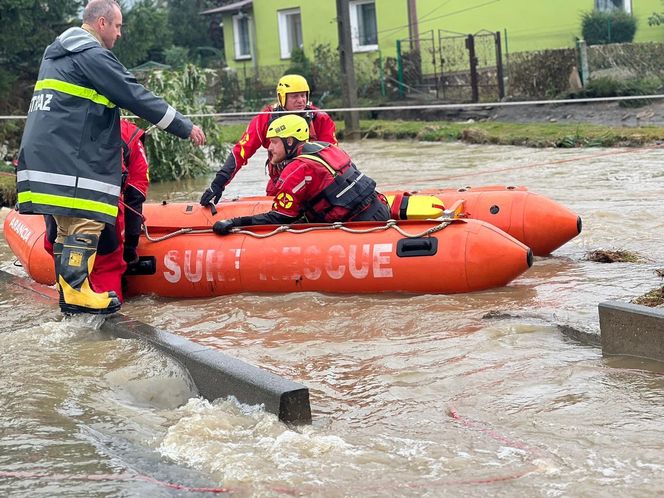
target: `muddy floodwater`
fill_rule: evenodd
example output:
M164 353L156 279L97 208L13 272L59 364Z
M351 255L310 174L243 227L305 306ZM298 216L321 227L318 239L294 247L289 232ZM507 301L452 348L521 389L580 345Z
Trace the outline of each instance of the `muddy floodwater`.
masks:
M592 340L599 334L597 304L608 299L629 300L663 284L655 270L664 268L664 149L582 149L563 150L407 142L365 141L344 145L360 168L387 190L490 185L523 185L564 205L583 217L583 233L547 257L537 257L532 268L505 288L478 293L454 295L326 295L315 293L276 295L238 295L196 300L168 300L147 295L129 301L122 310L129 316L202 343L310 387L313 425L289 428L258 407L242 406L230 399L210 403L196 397L195 389L177 364L136 341L111 339L97 331L97 318L62 319L55 304L14 286L0 284L0 355L0 496L204 496L223 487L237 496L429 496L656 497L664 493L664 364L637 359L605 358ZM257 154L228 187L226 197L263 193L265 154ZM151 200L197 200L210 179L152 186ZM603 264L585 260L585 253L597 249L628 250L641 254L643 262ZM1 269L20 274L4 241L0 251Z

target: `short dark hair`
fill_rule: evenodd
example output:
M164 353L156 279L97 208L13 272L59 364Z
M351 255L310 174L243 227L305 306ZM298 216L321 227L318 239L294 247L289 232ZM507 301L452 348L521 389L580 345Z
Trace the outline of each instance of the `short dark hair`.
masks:
M91 0L84 9L82 19L84 23L91 24L101 17L105 17L109 21L113 22L115 15L115 6L120 10L120 6L116 0Z

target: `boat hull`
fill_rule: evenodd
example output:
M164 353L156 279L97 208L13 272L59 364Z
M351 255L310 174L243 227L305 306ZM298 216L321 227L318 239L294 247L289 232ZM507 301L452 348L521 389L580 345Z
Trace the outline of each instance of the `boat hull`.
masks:
M291 292L312 291L332 293L364 293L395 292L445 294L479 291L506 285L528 269L532 263L532 252L526 246L492 225L478 220L456 220L427 236L409 237L404 235L419 235L440 226L440 222L420 220L400 222L398 227L383 229L384 224L359 222L346 224L351 231L319 225L297 225L298 233L284 232L271 235L275 227L251 227L251 233L235 233L220 237L209 230L216 219L239 215L233 212L247 207L231 202L219 204L220 212L213 217L209 209L193 204L145 204L144 209L150 236L154 241L142 236L139 245L139 253L150 269L147 274L127 275L127 294L154 294L167 297L204 297L245 292ZM42 216L25 216L12 211L5 220L5 236L10 246L32 278L40 283L53 284L53 262L43 248L44 226ZM201 229L206 233L191 233L168 236L181 227ZM259 212L262 205L260 200L254 207Z

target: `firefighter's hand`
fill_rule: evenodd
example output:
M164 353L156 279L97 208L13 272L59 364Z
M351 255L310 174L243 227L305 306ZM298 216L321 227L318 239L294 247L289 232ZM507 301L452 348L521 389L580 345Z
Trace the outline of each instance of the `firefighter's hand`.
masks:
M201 128L196 125L194 125L190 134L189 138L195 145L200 146L206 143L206 137L204 133Z

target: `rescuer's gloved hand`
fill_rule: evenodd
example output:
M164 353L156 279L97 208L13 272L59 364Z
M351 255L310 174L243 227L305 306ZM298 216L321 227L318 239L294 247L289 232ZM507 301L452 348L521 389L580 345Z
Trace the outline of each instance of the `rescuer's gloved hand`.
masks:
M220 186L214 182L203 192L203 193L200 199L200 204L203 206L208 206L211 202L214 204L218 203L221 198L224 188L223 186Z
M139 256L137 252L138 240L139 239L138 235L125 235L125 242L123 252L123 258L129 267L139 262Z
M215 222L212 228L214 233L221 235L225 235L229 233L231 229L235 226L232 220L221 220Z
M135 247L130 247L126 246L123 251L123 258L129 267L130 266L137 264L139 260L139 256Z

